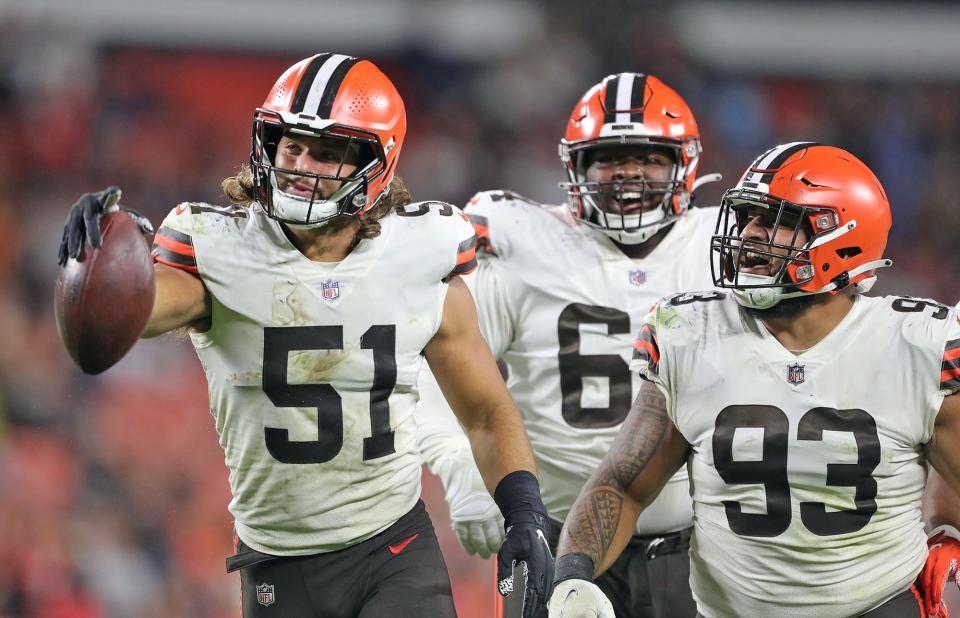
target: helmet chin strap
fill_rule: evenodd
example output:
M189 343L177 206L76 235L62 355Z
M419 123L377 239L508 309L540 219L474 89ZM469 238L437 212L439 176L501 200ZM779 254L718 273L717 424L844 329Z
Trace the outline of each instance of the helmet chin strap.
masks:
M846 277L840 276L818 290L808 292L800 290L786 293L783 286L744 289L740 288L733 288L732 292L739 305L761 310L770 308L784 300L806 295L826 293L847 287L849 281L863 273L880 268L892 266L892 260L884 258L863 264L847 272ZM773 277L745 273L737 274L737 280L747 285L768 285L775 282ZM865 293L871 289L876 280L874 275L854 285L857 293Z
M340 214L340 201L349 193L355 190L359 184L358 180L344 182L329 198L316 200L287 193L281 190L276 178L276 174L270 174L270 180L272 192L273 209L276 217L283 220L285 224L301 229L321 228L331 219Z
M645 212L640 215L648 221L652 218L656 219L649 223L644 223L643 227L631 232L622 231L608 226L601 230L619 244L628 245L638 245L646 242L665 227L674 221L674 219L667 220L666 211L668 205L662 204L654 211ZM721 180L723 175L716 173L712 173L699 178L694 182L691 193L704 184ZM607 220L604 212L598 210L600 216ZM665 201L670 202L665 196Z
M277 188L273 188L273 208L276 214L286 225L299 229L312 229L324 226L337 214L337 204L328 200L318 200L313 202L312 214L316 215L322 213L320 220L311 222L307 221L307 215L311 210L311 200L297 197L286 193Z
M607 235L618 243L626 245L633 245L642 244L648 240L667 224L665 210L661 207L656 208L658 209L637 215L617 215L610 217L611 213L607 213L598 209L598 217L604 225L600 226L600 231ZM643 221L643 226L631 231L626 231L622 228L627 227L627 217L634 219L638 225ZM610 224L618 218L622 227L618 228Z

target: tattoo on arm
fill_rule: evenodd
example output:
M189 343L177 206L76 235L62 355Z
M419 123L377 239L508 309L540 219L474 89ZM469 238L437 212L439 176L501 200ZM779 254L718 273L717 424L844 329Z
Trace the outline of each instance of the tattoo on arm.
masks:
M644 468L658 448L670 422L666 412L666 398L654 384L644 383L631 411L610 450L579 496L568 518L564 531L567 548L562 553L582 553L591 558L598 569L612 543L619 525L625 495L629 487Z

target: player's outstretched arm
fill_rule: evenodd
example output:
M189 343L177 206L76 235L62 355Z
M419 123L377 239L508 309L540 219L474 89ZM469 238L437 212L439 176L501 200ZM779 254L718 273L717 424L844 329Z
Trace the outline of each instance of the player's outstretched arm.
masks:
M451 281L445 300L440 328L425 348L424 353L443 394L466 431L478 467L486 485L505 518L506 536L498 554L498 588L505 597L513 591L513 568L523 562L527 571L523 616L532 618L548 598L553 577L553 560L546 539L547 516L539 492L532 452L519 414L506 388L490 350L479 330L474 302L466 285L457 277Z
M933 437L925 446L926 454L937 473L932 474L927 488L926 505L927 516L934 527L928 539L929 554L923 569L917 579L917 584L926 607L927 614L931 616L946 616L947 612L943 600L944 585L950 580L960 588L960 572L957 567L960 562L960 488L960 392L944 398L935 423Z
M550 602L550 616L568 618L582 615L613 616L608 601L591 582L611 565L626 546L635 529L636 521L643 509L650 504L687 457L690 446L676 429L666 412L666 398L657 386L644 380L639 394L607 455L580 493L564 525L557 552L556 587Z
M156 273L156 294L153 309L141 337L151 337L204 319L210 315L210 300L208 292L200 280L190 274L158 263L155 267ZM118 187L112 186L98 192L84 194L71 208L66 220L58 254L58 262L62 267L71 258L78 258L86 243L95 248L101 246L100 219L108 213L122 209L136 222L145 236L152 237L154 233L153 227L147 218L133 210L118 206L122 193Z
M155 264L156 278L156 294L153 309L141 337L146 338L154 337L179 328L195 324L209 318L211 309L211 297L201 280L187 272L162 264Z

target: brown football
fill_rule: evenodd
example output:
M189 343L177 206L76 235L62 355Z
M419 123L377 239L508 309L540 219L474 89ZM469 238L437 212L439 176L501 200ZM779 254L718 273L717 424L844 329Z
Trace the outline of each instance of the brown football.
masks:
M78 259L70 259L60 270L55 287L55 314L61 337L69 354L86 374L99 374L121 359L137 341L148 320L155 298L155 275L148 241L132 218L125 212L113 211L100 218L100 228L103 242L99 248L92 248L87 241Z

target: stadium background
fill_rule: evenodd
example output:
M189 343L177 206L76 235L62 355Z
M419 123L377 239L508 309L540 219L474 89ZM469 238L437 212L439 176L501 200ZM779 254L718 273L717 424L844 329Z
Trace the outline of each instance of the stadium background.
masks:
M950 3L866 3L552 2L387 0L356 2L165 0L115 6L108 0L0 0L0 576L0 616L41 618L162 617L224 617L238 615L239 580L222 569L231 544L226 473L208 409L202 370L187 341L170 336L146 342L102 377L85 377L72 365L60 344L51 312L56 250L66 210L81 193L115 183L124 189L123 203L148 215L155 224L180 200L220 201L218 183L248 157L251 113L282 68L315 51L335 51L371 57L394 79L408 106L409 130L399 168L416 198L463 203L476 190L505 187L549 203L564 199L556 184L564 175L556 154L569 110L584 90L607 74L624 70L652 72L685 96L699 120L705 150L699 172L723 172L725 181L702 189L698 203L711 205L757 153L776 143L810 138L841 146L861 156L878 173L892 200L895 223L888 252L897 265L880 276L879 290L928 296L953 304L960 298L958 235L960 220L960 11ZM491 616L491 565L462 553L451 531L438 482L428 476L423 490L444 545L461 617Z

